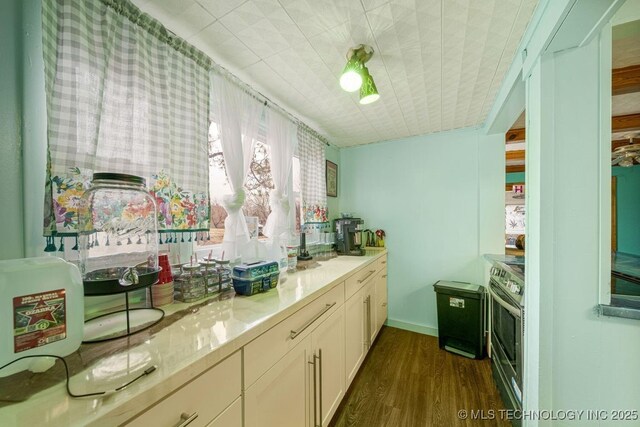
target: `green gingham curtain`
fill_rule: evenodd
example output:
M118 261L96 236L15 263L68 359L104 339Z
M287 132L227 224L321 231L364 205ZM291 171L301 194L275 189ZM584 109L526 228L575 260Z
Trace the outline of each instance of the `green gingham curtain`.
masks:
M127 1L119 0L44 0L43 5L43 44L48 126L48 176L46 181L44 236L71 235L76 232L78 204L83 193L89 186L93 172L117 172L147 177L147 188L155 195L159 210L159 230L171 233L183 231L195 232L209 230L208 156L207 148L210 58L169 32L158 22Z
M299 143L298 148L300 163L301 184L304 218L305 223L327 222L327 205L325 171L325 143L318 137L316 133L303 124L299 124L297 134Z

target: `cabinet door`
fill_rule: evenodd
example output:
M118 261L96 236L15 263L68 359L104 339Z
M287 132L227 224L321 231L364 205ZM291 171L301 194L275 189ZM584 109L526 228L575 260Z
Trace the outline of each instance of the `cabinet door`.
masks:
M208 423L207 427L242 427L242 398L240 397L214 420L209 424Z
M317 384L312 384L316 391L312 393L312 426L321 420L320 426L327 426L345 393L345 370L344 307L341 307L315 329L312 334L312 345L315 362Z
M310 411L309 363L312 359L311 344L311 336L308 335L287 353L251 386L245 391L245 427L309 427Z
M388 305L387 282L387 270L385 269L380 272L377 280L376 281L376 288L375 292L376 298L376 318L375 329L377 334L380 330L387 318L388 314Z
M374 277L374 280L370 280L365 287L365 293L364 298L369 300L365 306L366 311L365 314L365 323L366 333L368 333L367 342L367 350L372 344L377 334L376 323L376 293L375 295L377 279L376 281Z
M345 302L345 358L346 388L350 385L358 370L365 356L365 323L364 289L363 287Z

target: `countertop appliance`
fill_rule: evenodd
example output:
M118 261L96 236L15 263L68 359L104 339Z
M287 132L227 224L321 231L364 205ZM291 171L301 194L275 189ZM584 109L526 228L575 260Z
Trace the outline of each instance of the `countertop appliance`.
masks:
M365 254L365 252L362 246L362 231L364 227L364 221L359 218L343 218L334 220L334 225L336 233L336 247L338 255L354 255L361 256Z
M524 264L513 263L509 264L492 259L493 266L490 271L490 279L488 287L491 304L491 350L493 375L507 410L522 410L524 334ZM521 426L521 420L512 420L514 426Z

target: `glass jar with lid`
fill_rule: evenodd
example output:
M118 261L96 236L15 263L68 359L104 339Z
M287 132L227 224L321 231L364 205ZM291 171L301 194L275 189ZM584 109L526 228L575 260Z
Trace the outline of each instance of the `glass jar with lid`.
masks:
M175 279L174 284L176 292L176 299L183 302L193 302L201 299L205 297L207 289L206 280L202 272L202 266L198 263L194 263L190 264L186 264L181 267L183 272L180 276Z
M115 293L127 292L156 283L160 269L158 263L158 239L157 206L154 198L146 189L145 179L137 176L117 173L94 173L91 187L84 193L79 214L79 235L80 267L85 287L85 295L103 295Z

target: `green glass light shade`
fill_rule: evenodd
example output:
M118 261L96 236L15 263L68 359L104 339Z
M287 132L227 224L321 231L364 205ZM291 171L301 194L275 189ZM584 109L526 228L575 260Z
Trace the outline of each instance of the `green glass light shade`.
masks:
M361 88L362 82L362 77L361 72L363 67L361 62L354 57L352 57L346 65L340 78L340 85L342 89L348 92L354 92Z
M372 77L369 73L367 68L363 67L362 77L363 81L362 85L360 88L360 104L369 104L377 101L380 97L378 93L377 88Z

